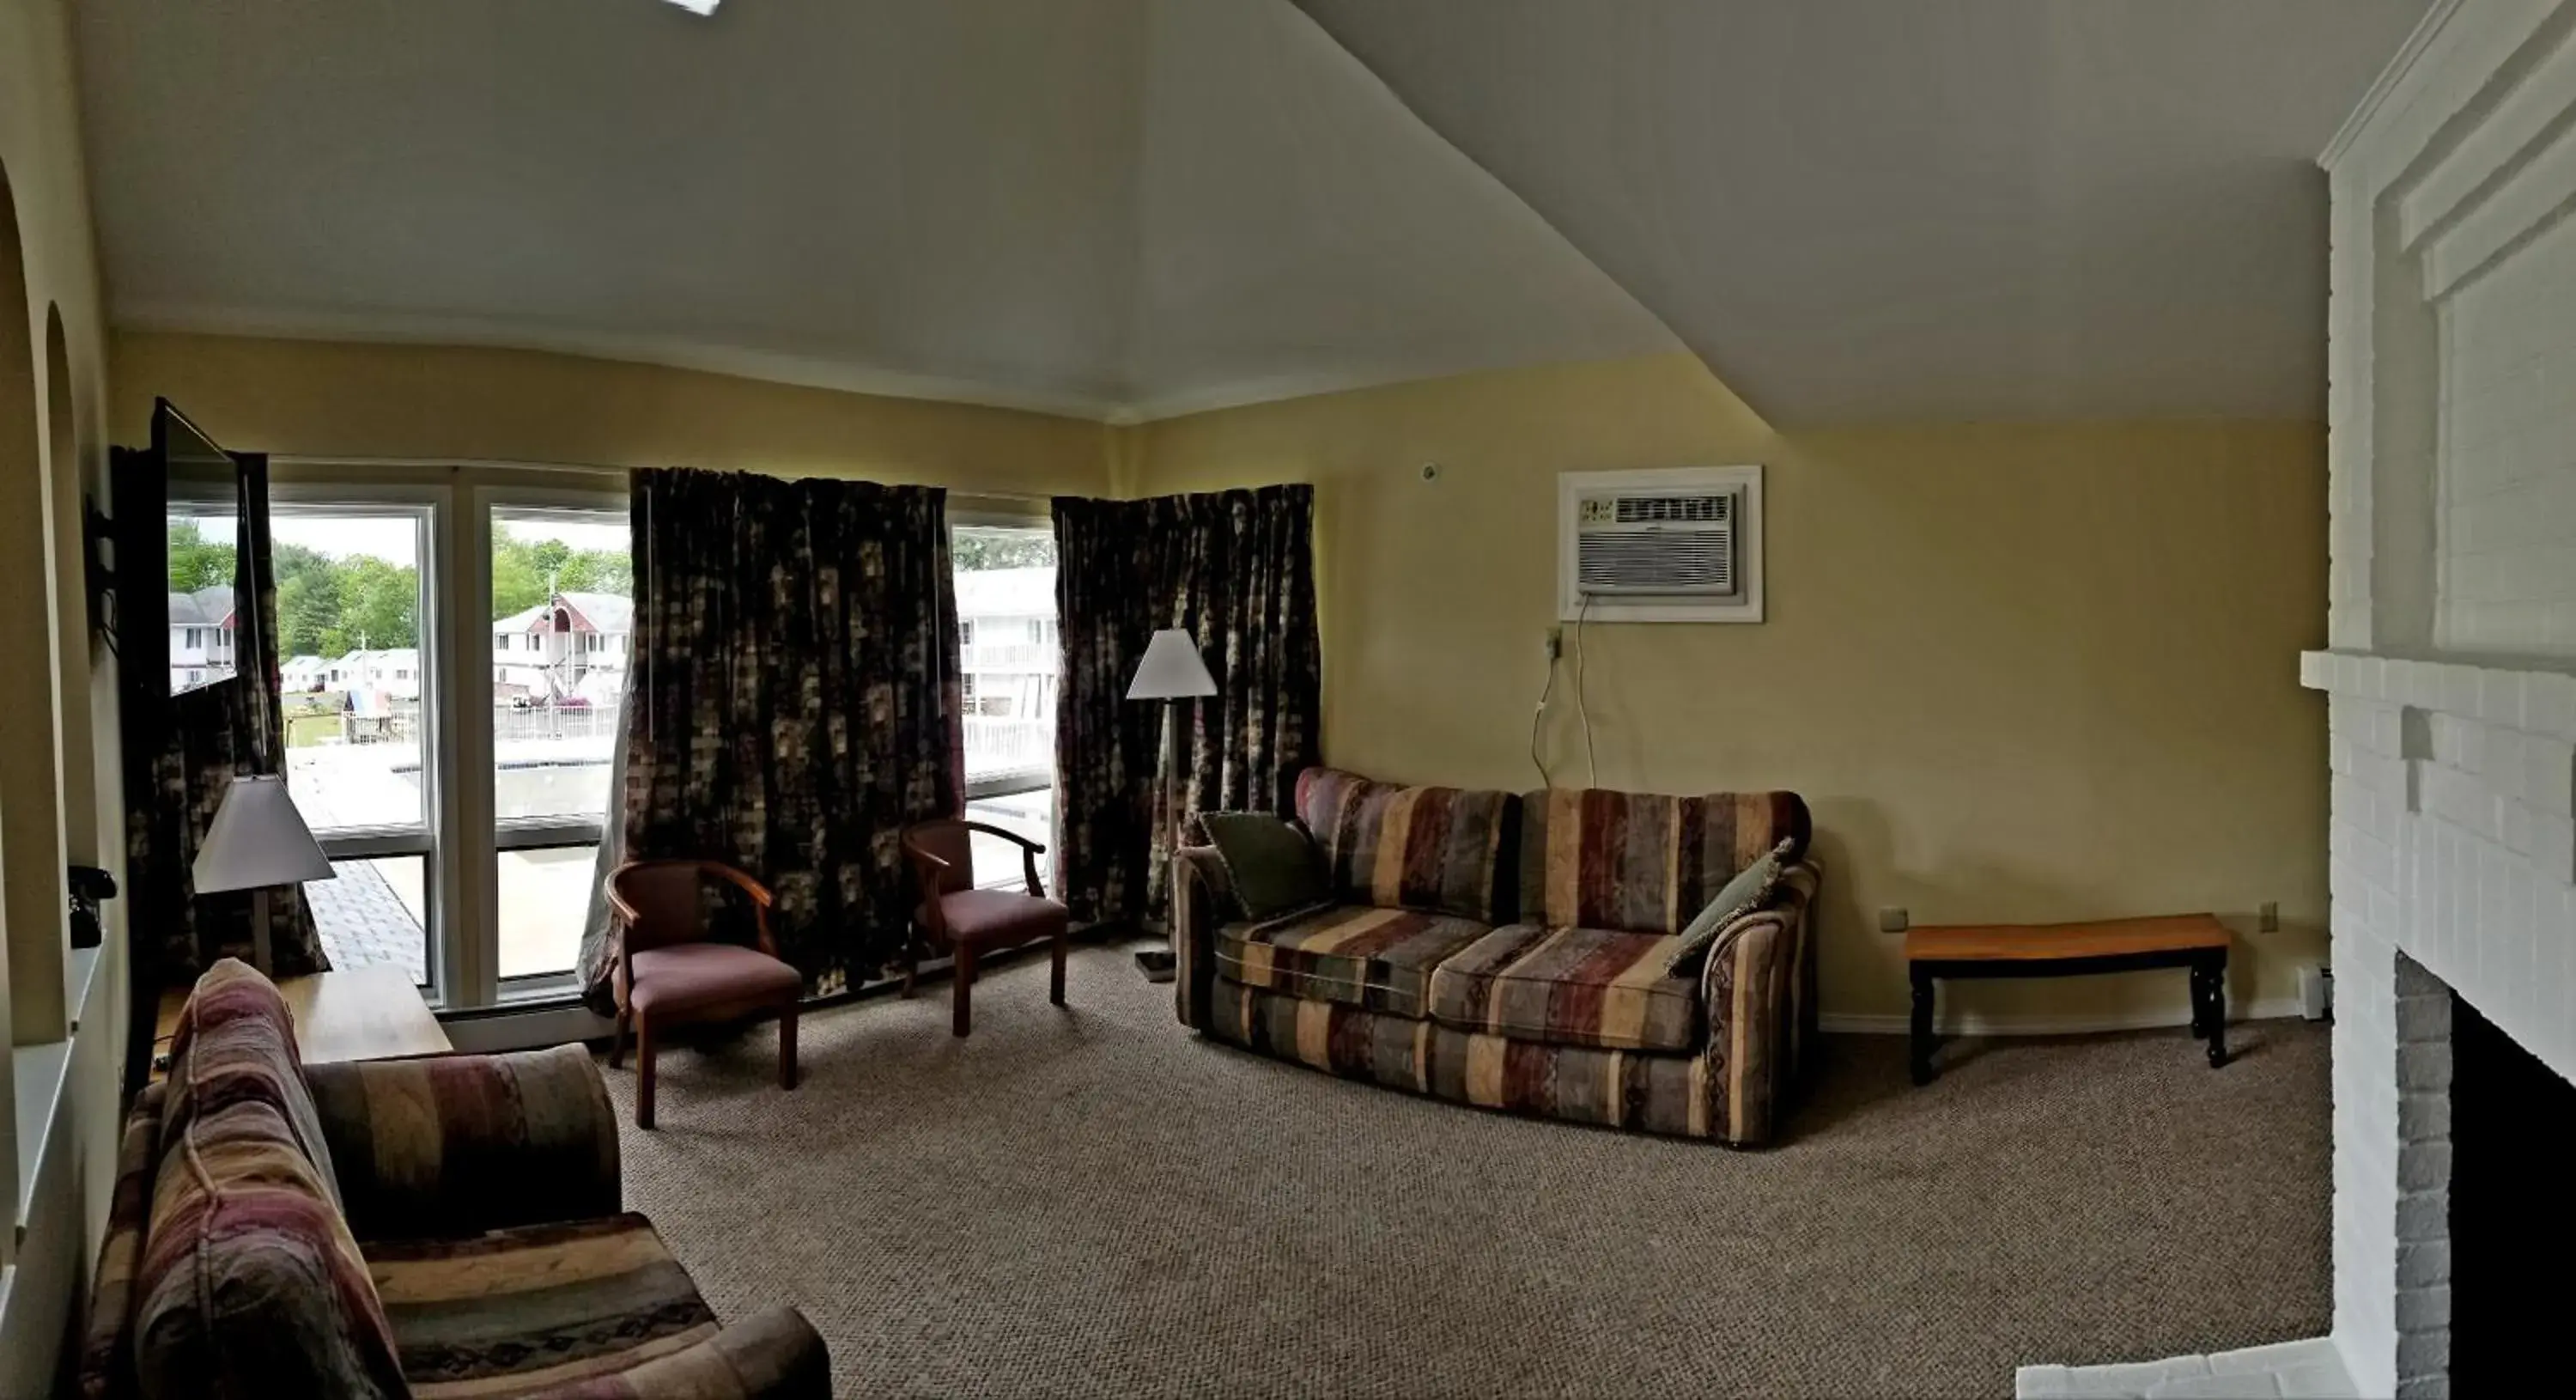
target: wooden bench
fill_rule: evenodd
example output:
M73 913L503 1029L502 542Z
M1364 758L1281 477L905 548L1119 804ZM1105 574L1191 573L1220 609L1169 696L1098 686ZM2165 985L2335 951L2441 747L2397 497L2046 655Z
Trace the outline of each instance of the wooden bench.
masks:
M2052 925L1921 926L1907 933L1905 950L1911 987L1910 1065L1914 1084L1926 1084L1933 1078L1935 979L2052 977L2179 967L2189 970L2192 1035L2207 1042L2207 1057L2213 1069L2226 1064L2224 982L2231 935L2214 915L2205 913Z

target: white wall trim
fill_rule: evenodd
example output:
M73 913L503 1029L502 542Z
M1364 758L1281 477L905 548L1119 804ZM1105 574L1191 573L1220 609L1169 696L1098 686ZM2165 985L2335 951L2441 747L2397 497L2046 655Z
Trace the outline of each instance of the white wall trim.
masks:
M2380 74L2317 158L2317 164L2332 173L2360 134L2435 37L2459 9L2462 0L2437 0Z
M1945 1014L1936 1018L1936 1032L1948 1036L2047 1036L2103 1033L2187 1026L2189 1018L2188 1006L2178 1004L2144 1011L2094 1016ZM1910 1018L1903 1014L1819 1013L1820 1030L1840 1034L1909 1035ZM2298 997L2261 999L2230 1009L2230 1023L2294 1018L2303 1013Z

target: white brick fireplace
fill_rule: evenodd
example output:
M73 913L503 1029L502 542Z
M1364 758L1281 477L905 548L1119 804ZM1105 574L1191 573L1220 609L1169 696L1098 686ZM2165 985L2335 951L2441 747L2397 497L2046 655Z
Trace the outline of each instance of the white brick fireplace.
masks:
M2467 1025L2546 1091L2576 1077L2576 0L2444 0L2323 157L2331 185L2329 649L2301 659L2302 682L2329 695L2331 955L2335 977L2333 1190L2334 1388L2363 1396L2437 1397L2452 1394L2454 1258L2453 1148L2469 1181L2467 1119L2455 1144L2454 1091L2470 1079ZM2321 1348L2285 1350L2301 1369L2263 1376L2210 1357L2119 1370L2025 1375L2023 1393L2319 1394Z
M2329 650L2303 658L2302 681L2330 695L2332 959L2335 975L2334 1342L2362 1395L2450 1394L2452 1265L2447 1189L2452 1175L2453 994L2559 1076L2576 1079L2576 219L2576 4L2565 0L2470 0L2439 6L2325 157L2332 188Z

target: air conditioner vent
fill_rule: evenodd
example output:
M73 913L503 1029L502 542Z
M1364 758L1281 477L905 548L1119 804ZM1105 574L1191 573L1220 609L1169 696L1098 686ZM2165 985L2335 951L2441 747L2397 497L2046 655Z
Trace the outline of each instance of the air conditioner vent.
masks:
M1732 520L1733 496L1724 494L1677 496L1621 496L1616 498L1615 517L1618 523L1679 522L1701 522L1726 523Z
M1560 477L1560 616L1607 621L1761 621L1760 469L1750 467L1603 473L1567 473Z

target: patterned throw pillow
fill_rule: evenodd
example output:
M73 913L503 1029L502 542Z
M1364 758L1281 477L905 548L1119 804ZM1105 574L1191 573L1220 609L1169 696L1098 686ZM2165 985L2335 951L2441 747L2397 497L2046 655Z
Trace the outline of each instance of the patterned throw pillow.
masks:
M1678 946L1667 965L1668 975L1691 975L1696 971L1720 933L1738 918L1767 905L1788 873L1797 844L1794 838L1784 838L1762 857L1730 879L1679 936Z
M1272 814L1244 812L1203 813L1199 820L1226 871L1235 897L1246 918L1264 922L1330 902L1330 890L1316 843L1302 826Z

